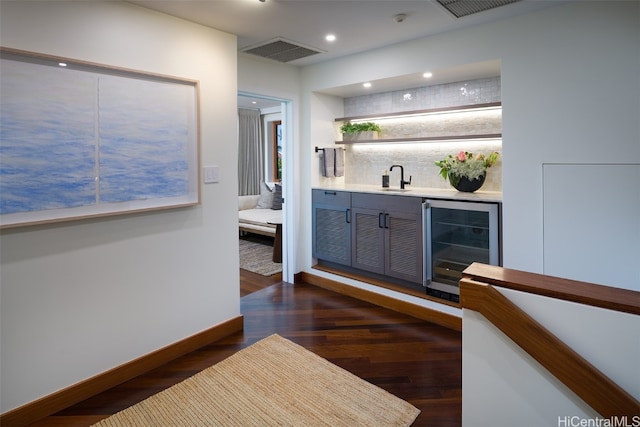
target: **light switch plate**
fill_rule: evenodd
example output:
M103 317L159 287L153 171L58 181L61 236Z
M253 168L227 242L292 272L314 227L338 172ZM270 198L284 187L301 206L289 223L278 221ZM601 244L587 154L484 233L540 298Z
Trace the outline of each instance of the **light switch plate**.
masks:
M204 183L218 183L219 181L219 166L215 165L211 165L213 166L205 166L203 172L204 170Z

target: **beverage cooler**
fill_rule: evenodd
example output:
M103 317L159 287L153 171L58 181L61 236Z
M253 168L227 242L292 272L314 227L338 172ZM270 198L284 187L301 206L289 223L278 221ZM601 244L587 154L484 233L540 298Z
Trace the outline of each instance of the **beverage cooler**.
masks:
M501 265L499 237L499 205L495 203L469 202L426 199L424 206L423 223L425 232L424 246L424 284L428 295L452 301L459 302L459 287L458 282L462 276L462 271L474 262L496 265Z

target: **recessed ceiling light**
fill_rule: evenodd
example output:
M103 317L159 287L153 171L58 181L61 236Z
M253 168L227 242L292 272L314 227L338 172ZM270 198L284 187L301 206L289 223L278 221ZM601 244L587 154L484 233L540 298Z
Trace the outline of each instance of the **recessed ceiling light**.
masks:
M328 34L325 38L326 41L331 42L335 41L336 40L336 36L333 34Z
M363 87L368 88L369 88L373 85L369 82L365 82L364 84L363 82Z
M430 78L434 75L430 72L425 72L424 74L423 72L423 77L426 78Z
M62 62L61 61L58 65L62 67L66 67L67 65L66 63Z

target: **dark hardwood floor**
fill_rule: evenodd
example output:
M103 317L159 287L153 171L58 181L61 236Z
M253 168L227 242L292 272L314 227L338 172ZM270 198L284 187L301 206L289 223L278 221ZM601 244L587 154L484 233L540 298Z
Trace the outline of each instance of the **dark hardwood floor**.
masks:
M183 380L267 336L276 333L301 345L341 367L411 403L422 411L413 426L461 426L461 333L408 316L307 284L291 284L279 281L278 275L267 278L241 270L241 310L244 317L244 331L233 335L193 352L150 372L111 389L38 422L32 426L88 426Z
M240 280L241 284L240 289L240 296L243 297L277 283L281 282L282 278L282 273L278 273L271 276L264 276L244 269L240 269Z

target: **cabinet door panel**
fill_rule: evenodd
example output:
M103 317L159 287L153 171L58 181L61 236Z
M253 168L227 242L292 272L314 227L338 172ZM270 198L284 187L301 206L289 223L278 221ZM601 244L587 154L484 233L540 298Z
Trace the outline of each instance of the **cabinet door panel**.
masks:
M354 208L353 211L353 231L352 229L353 241L352 266L361 269L378 273L384 273L384 229L381 223L383 219L381 217L382 213L377 210Z
M314 258L346 265L351 265L351 238L350 209L351 193L339 191L313 190L312 195L312 254Z
M341 264L350 265L351 261L351 246L350 225L347 221L348 209L321 205L314 207L314 231L313 229L314 236L313 257L320 259L336 262Z
M417 283L422 283L422 228L421 215L394 213L389 215L387 223L388 228L386 235L385 245L387 252L385 271L387 275Z

